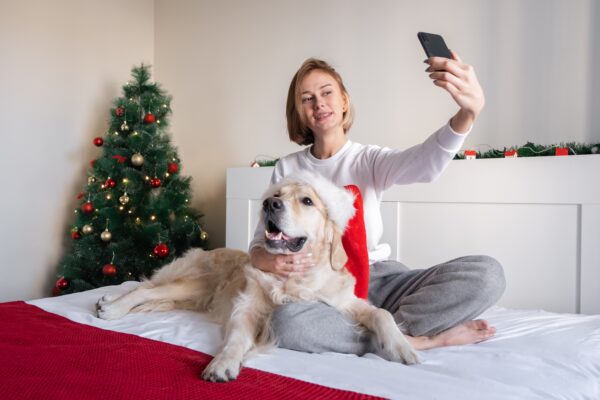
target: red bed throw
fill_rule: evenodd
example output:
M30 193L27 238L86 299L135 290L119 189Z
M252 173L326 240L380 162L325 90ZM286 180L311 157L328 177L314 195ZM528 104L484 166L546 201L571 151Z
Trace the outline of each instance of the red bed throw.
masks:
M245 367L236 381L229 383L211 383L200 380L199 375L212 356L182 347L123 333L109 331L77 323L22 302L0 303L0 398L5 399L146 399L370 399L374 397L352 392L330 388Z

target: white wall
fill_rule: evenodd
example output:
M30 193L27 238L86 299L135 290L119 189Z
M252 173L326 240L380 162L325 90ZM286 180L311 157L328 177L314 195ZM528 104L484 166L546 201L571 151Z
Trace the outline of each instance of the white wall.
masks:
M158 78L174 96L173 132L189 174L194 175L195 205L205 213L213 246L224 245L225 167L248 165L257 155L281 156L300 148L288 141L285 129L284 107L289 81L303 60L311 56L321 57L331 62L343 75L358 114L350 134L351 140L403 148L421 141L450 117L456 108L448 95L432 84L425 73L424 54L416 38L417 31L443 33L449 46L475 67L487 96L487 106L466 145L482 149L524 144L527 140L545 144L567 141L600 141L600 77L593 74L600 58L599 7L595 0L487 0L432 0L414 1L308 0L301 2L273 0L247 1L205 1L179 0L175 7L171 1L156 0L156 66Z
M107 126L111 101L120 94L121 85L128 79L130 67L143 61L153 63L154 27L153 1L149 0L130 0L126 1L32 0L8 1L0 0L0 165L2 173L0 208L0 301L40 297L50 295L68 223L72 223L76 195L84 185L89 162L100 151L92 145L92 138L102 135Z
M50 291L66 225L71 222L74 197L84 182L88 162L98 151L89 143L106 128L110 103L129 76L130 67L142 61L154 62L155 78L173 95L172 140L178 146L184 165L183 174L194 176L194 205L204 213L213 247L225 243L225 168L248 165L258 155L278 157L299 149L286 138L284 111L286 93L292 75L305 58L315 56L328 60L343 74L358 115L350 134L352 140L402 148L419 142L449 118L456 109L448 95L432 85L424 72L424 54L416 38L417 30L442 33L450 46L475 67L487 95L487 106L466 145L508 146L529 140L544 144L565 141L600 141L600 77L592 75L600 61L600 7L597 0L427 0L417 1L307 0L302 2L275 0L158 0L98 1L56 0L0 0L0 85L2 196L0 203L0 300L41 297Z

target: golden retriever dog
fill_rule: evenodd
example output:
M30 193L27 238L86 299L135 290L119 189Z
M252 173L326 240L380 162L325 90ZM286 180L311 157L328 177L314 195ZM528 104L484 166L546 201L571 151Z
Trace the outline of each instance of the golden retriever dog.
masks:
M341 240L345 227L354 213L353 196L350 192L336 186L321 176L310 173L302 173L287 178L269 188L264 195L261 216L266 231L261 244L270 253L290 254L305 248L312 253L315 265L305 276L288 278L264 272L251 265L248 253L224 248L210 251L195 249L158 270L150 279L132 291L116 298L105 296L97 302L98 317L109 320L119 318L131 312L150 311L163 311L178 308L190 309L206 313L224 325L224 346L202 373L202 379L217 382L226 382L237 378L242 362L249 351L259 346L276 342L269 324L271 314L277 306L289 302L323 302L351 317L375 335L379 355L388 360L412 364L419 362L415 351L400 330L389 312L375 307L354 295L355 278L343 267L347 260Z

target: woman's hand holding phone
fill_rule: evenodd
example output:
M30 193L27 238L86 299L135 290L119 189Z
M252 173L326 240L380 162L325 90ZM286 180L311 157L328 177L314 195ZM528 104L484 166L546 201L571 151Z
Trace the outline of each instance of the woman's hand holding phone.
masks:
M452 118L450 122L452 129L459 133L468 131L476 118L477 118L485 104L485 97L474 70L473 66L464 63L456 53L450 50L451 59L437 56L429 57L425 62L430 66L424 71L429 72L429 76L435 85L444 89L449 93L460 108L459 112Z

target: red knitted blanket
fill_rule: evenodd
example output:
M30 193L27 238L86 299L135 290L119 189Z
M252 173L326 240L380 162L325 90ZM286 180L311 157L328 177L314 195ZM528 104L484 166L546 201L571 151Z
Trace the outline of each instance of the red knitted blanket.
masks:
M2 399L112 399L144 399L148 400L161 399L371 399L376 397L326 387L245 367L236 381L228 383L209 383L200 379L200 373L212 357L190 349L133 335L110 331L77 323L22 302L0 303L0 386Z

